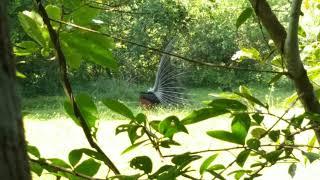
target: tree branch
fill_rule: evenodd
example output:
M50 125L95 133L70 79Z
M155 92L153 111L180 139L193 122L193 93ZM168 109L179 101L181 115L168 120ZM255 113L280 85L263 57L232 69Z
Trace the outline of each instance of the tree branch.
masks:
M120 174L119 170L116 167L113 163L93 139L90 129L87 124L85 119L81 113L79 108L75 101L70 81L69 82L67 71L66 60L61 48L58 35L57 33L53 28L50 22L50 20L46 11L41 2L41 0L36 0L38 8L38 10L43 19L45 25L47 26L50 37L56 51L56 56L59 63L60 70L60 74L63 87L67 96L72 104L75 115L80 122L81 126L90 145L93 148L98 152L104 157L104 163L116 174Z

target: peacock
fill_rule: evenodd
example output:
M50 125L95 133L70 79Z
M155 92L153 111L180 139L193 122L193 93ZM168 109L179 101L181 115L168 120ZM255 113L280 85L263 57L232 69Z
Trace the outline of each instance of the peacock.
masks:
M172 65L170 56L166 54L163 54L160 60L159 66L157 71L155 80L154 84L152 88L145 92L140 92L140 104L145 107L152 107L156 105L162 105L166 106L171 105L179 105L185 103L185 97L183 91L185 89L180 86L179 76L184 73L178 73L177 68ZM168 53L172 51L174 42L174 40L171 40L166 47L164 51Z

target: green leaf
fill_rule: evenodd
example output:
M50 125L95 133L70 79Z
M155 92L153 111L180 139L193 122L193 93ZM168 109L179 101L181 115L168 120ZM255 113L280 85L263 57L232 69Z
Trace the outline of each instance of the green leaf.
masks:
M250 7L247 8L243 11L241 13L237 19L236 24L236 28L238 29L247 19L251 17L253 12L252 8L248 8Z
M183 132L188 133L187 129L185 127L179 120L176 116L169 116L159 123L158 128L159 132L165 136L165 137L172 138L175 133L179 132Z
M246 162L247 159L250 153L250 150L243 150L243 151L239 153L236 159L236 163L241 167L243 167L245 162Z
M307 152L311 152L312 151L316 141L317 139L315 134L312 139L308 142L308 145Z
M176 165L182 166L183 167L187 165L193 161L194 161L201 158L201 156L197 155L192 155L189 153L186 153L182 154L176 155L172 158L171 162L175 164Z
M78 149L76 149L71 151L70 150L68 157L69 163L74 167L80 160L82 156L82 152Z
M119 133L126 132L130 129L130 128L135 127L137 126L133 124L121 124L123 125L119 125L116 129L116 130L115 134L118 135Z
M137 125L135 126L133 126L129 127L128 132L128 136L130 140L130 141L132 144L144 134L137 135L139 134L137 132L140 127Z
M280 136L280 130L273 130L268 133L268 137L274 142L277 142Z
M165 165L161 167L156 171L156 172L151 175L147 176L151 179L155 179L159 180L162 175L167 174L169 173L167 172L170 172L175 169L175 167L171 165Z
M256 98L246 93L233 92L236 94L246 99L250 102L261 106L267 109L268 107L268 106L264 104Z
M142 124L146 122L147 120L147 118L145 114L141 113L137 114L137 115L135 119L137 123L138 122L140 124Z
M212 137L215 138L225 141L232 143L240 144L242 145L245 143L242 140L237 137L237 135L231 133L226 131L218 130L216 131L208 131L207 134Z
M16 71L16 77L22 78L23 79L28 78L26 76L17 70Z
M235 115L231 125L232 133L233 134L244 144L245 142L246 137L251 124L251 120L248 114L244 113L240 113L242 114L237 114Z
M29 145L27 145L27 149L28 153L29 153L38 158L40 158L40 156L41 158L40 153L37 147Z
M168 140L163 140L160 142L160 146L166 148L170 148L171 145L179 146L181 145L177 142L171 139L166 139Z
M81 54L81 59L85 60L90 61L97 64L107 68L115 69L118 67L117 63L113 57L111 52L111 48L113 48L113 44L112 39L106 37L98 34L90 33L72 32L74 33L62 33L60 34L60 38L64 47L68 49L67 51L79 53L80 56Z
M152 162L150 158L146 156L140 156L133 158L130 162L130 167L144 171L145 174L148 174L152 172Z
M73 22L78 25L87 25L91 23L94 18L98 15L98 9L89 7L90 6L83 6L81 7L76 9L71 15L73 19Z
M34 40L43 47L46 47L47 42L48 38L45 37L47 33L46 29L43 25L43 23L42 19L40 15L33 11L23 11L21 14L21 11L18 15L18 18L20 22L21 25L26 33Z
M68 65L72 68L74 69L78 69L80 66L82 61L82 57L80 53L77 52L77 50L69 46L70 45L63 41L60 41L60 43Z
M258 139L262 137L261 136L265 134L266 132L266 130L260 127L258 127L256 128L251 131L251 134L253 137Z
M122 155L127 153L131 151L136 148L148 140L144 140L133 144L125 149L121 154Z
M75 172L83 174L89 176L93 176L97 173L99 169L101 164L92 159L89 159L82 162L82 163L77 166L74 170Z
M258 113L254 113L256 114L252 115L252 117L255 121L256 122L259 124L261 124L262 120L263 122L264 116L263 116Z
M17 56L28 56L34 53L39 50L39 45L33 41L22 41L22 42L15 44L14 49L13 47L14 53Z
M30 162L30 165L31 171L38 175L40 177L41 176L43 171L43 167L37 163L33 162Z
M208 172L216 178L222 180L226 180L223 176L213 170L209 169L205 171L207 171Z
M251 59L259 62L262 63L261 60L260 54L258 50L254 48L240 48L242 49L238 51L232 56L232 60L238 60L238 62L241 62L248 59Z
M311 163L315 161L316 160L320 159L320 155L316 153L310 152L306 152L302 151L302 154L307 157L307 158L310 162Z
M200 167L200 170L199 171L201 175L205 172L214 160L217 158L218 154L214 154L210 156L204 161L203 162Z
M52 5L47 5L45 8L46 11L50 19L56 20L60 20L61 18L62 13L60 8L56 6ZM51 23L54 28L58 28L60 25L59 23L51 21Z
M96 127L96 123L98 119L97 114L98 116L98 111L96 106L94 102L90 96L88 94L84 93L81 93L75 97L75 100L79 108L82 115L86 121L90 129Z
M288 171L289 175L293 178L295 175L297 167L295 163L292 163L289 167Z
M248 147L252 149L257 150L259 149L261 144L259 140L254 138L250 139L247 141L247 143Z
M47 160L52 163L54 165L65 168L70 169L71 169L70 165L65 162L64 160L56 158L52 158Z
M208 105L213 107L217 107L217 108L230 110L241 111L247 110L247 106L236 100L230 99L214 99L216 100L212 100Z
M110 177L109 179L112 180L116 179L117 180L138 180L141 175L139 174L135 174L137 175L118 175Z
M181 121L184 125L196 123L207 119L221 115L228 113L229 113L229 111L224 109L216 108L201 108L203 109L193 111L193 112L186 117Z
M277 150L270 152L265 155L266 160L273 164L277 162L279 158L279 157L283 152L283 150Z
M122 103L118 101L106 98L107 99L102 100L103 104L105 104L108 108L117 113L132 120L136 119L135 118L131 110L126 106Z
M208 169L213 171L225 169L226 167L224 165L220 164L217 164L210 166Z

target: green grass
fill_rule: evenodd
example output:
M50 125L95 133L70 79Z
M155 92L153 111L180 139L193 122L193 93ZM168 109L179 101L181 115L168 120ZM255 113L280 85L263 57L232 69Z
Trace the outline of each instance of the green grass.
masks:
M106 97L111 98L118 99L127 105L133 112L137 113L142 111L153 116L174 114L178 116L183 116L195 109L199 108L203 106L203 101L207 101L214 98L208 94L219 94L223 92L219 89L209 88L187 88L186 92L188 101L186 105L182 107L175 107L167 108L159 107L149 110L142 109L138 104L139 92L147 90L149 86L143 85L138 85L119 80L113 80L103 79L95 82L84 84L77 83L74 87L75 94L82 92L85 92L92 96L98 108L100 118L109 120L124 119L119 115L114 113L108 109L102 104L101 100ZM65 96L58 95L56 96L38 96L30 98L26 97L22 97L22 103L23 111L27 113L27 118L29 119L42 120L64 118L66 117L63 106L63 102L67 99ZM284 88L280 88L270 91L270 88L263 88L255 86L250 88L256 97L272 106L281 106L282 100L292 94L293 90L289 91ZM237 92L237 89L233 90Z

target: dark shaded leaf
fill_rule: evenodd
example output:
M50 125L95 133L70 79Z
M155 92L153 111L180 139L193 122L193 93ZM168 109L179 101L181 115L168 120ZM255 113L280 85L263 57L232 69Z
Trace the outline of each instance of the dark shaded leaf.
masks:
M99 169L101 164L92 159L89 159L82 162L82 163L77 166L74 170L75 172L83 174L89 176L93 176L97 173Z
M247 141L247 143L248 147L252 149L257 150L259 149L261 144L259 140L254 138L250 139Z
M80 160L82 156L82 152L78 149L77 149L70 151L68 157L69 163L73 166L75 166Z
M307 158L310 162L311 163L315 161L316 160L320 159L320 155L316 153L310 152L306 152L302 151L302 154L307 157Z
M71 169L71 166L64 161L64 160L56 158L52 158L47 160L52 163L54 165L65 168L70 169Z
M263 121L264 117L265 116L263 116L258 113L254 113L256 114L252 115L252 117L255 121L256 122L259 124Z
M273 164L277 162L279 158L279 157L283 152L283 150L277 150L270 152L265 155L266 160Z
M29 145L27 145L27 149L28 153L29 153L38 158L40 158L40 153L37 147Z
M280 130L273 130L268 133L268 137L274 142L277 142L280 136Z
M41 176L43 171L43 167L37 163L33 162L30 162L30 165L31 171L38 175L40 177Z
M241 13L237 19L236 24L236 28L238 29L247 19L251 17L253 12L252 8L248 8L250 7L247 8L243 11Z
M236 163L241 167L243 167L245 162L246 162L247 159L250 153L250 150L243 150L243 151L239 153L236 159Z
M265 134L266 132L266 130L260 127L258 127L256 128L251 131L251 134L253 137L258 139L262 137L261 136Z
M150 158L146 156L141 156L133 158L130 162L130 167L144 171L145 174L148 174L152 172L152 162Z

